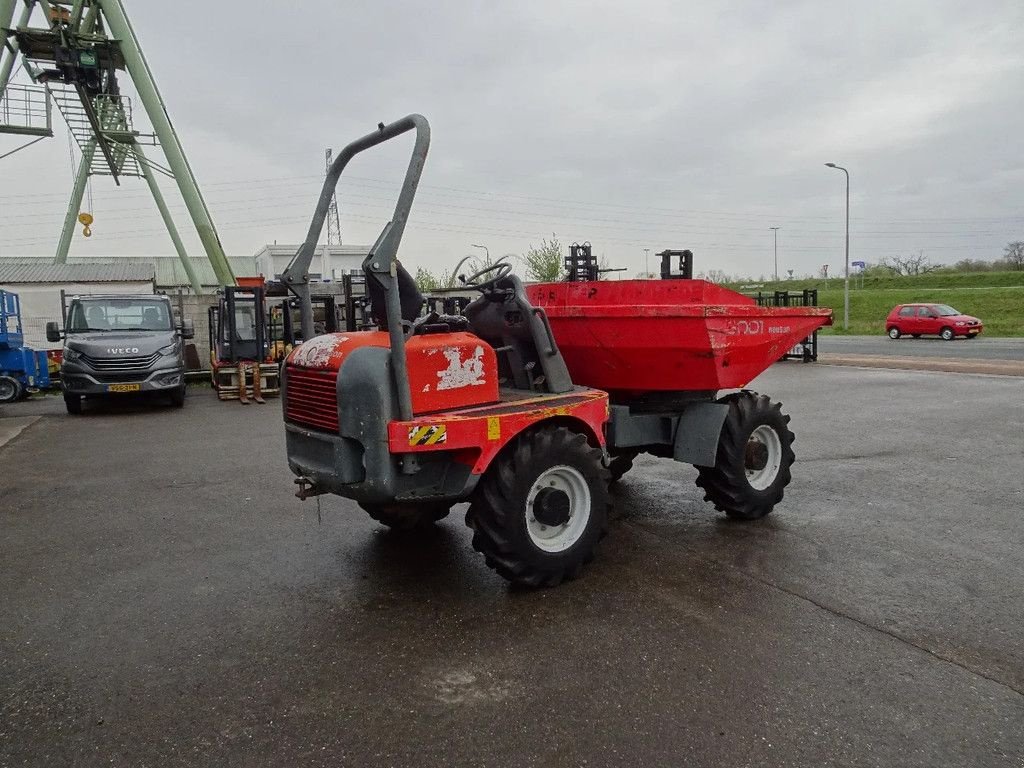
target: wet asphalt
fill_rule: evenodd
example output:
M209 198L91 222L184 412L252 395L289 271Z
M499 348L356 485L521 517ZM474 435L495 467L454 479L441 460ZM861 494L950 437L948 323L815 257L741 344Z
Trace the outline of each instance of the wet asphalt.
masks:
M279 407L219 403L207 389L194 391L184 411L123 406L72 419L56 397L8 406L0 417L42 415L0 451L0 765L475 766L1015 766L1024 764L1024 386L1019 378L792 364L777 365L753 385L783 402L797 436L793 482L777 512L759 523L731 524L700 499L693 468L644 457L615 491L616 517L597 561L574 583L540 593L511 589L471 551L460 507L430 534L409 538L387 532L343 499L297 501L285 462Z

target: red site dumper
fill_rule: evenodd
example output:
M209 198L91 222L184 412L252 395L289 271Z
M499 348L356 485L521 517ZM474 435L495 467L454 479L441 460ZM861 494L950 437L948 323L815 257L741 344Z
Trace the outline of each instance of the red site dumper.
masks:
M767 515L782 498L794 459L789 418L768 397L748 391L719 392L744 387L796 343L832 320L830 310L816 307L761 308L744 296L703 281L684 279L572 282L524 286L508 264L498 263L467 278L465 284L481 293L460 316L421 315L423 300L396 255L429 146L429 125L421 115L408 116L353 142L340 153L328 173L306 240L282 278L300 300L305 343L293 350L284 364L282 389L288 460L302 498L328 492L352 499L374 518L390 527L414 529L445 517L455 503L469 501L466 521L487 564L513 583L549 587L576 576L593 555L607 528L610 482L624 474L641 451L695 465L707 500L731 517L749 520ZM313 336L308 271L333 190L353 155L413 129L417 136L394 214L363 263L372 310L381 330Z

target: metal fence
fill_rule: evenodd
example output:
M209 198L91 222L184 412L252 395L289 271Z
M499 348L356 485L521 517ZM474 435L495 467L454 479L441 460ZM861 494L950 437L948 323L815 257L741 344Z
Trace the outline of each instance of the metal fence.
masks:
M805 289L801 291L787 291L759 292L748 295L755 299L759 306L780 307L818 306L818 291L814 289ZM818 356L818 332L816 329L812 334L792 347L781 359L799 360L806 363L816 361Z

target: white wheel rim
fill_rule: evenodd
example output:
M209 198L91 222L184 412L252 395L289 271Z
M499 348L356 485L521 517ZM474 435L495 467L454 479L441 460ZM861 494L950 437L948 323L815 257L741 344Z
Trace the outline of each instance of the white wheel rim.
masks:
M582 536L589 522L591 507L591 495L586 479L580 471L570 466L560 465L548 469L537 478L531 487L525 504L525 516L528 535L535 546L544 551L553 553L562 552L572 547ZM544 524L535 517L534 510L534 503L539 493L546 488L557 490L567 494L569 501L569 518L564 524L553 526Z
M892 329L891 331L890 329L889 335L891 338L895 338L898 336L898 332L896 329Z
M763 490L769 487L775 480L781 467L782 457L782 447L781 440L775 429L768 425L764 424L756 428L751 435L748 441L758 443L766 449L767 457L764 467L757 469L746 468L746 478L751 487L756 490Z

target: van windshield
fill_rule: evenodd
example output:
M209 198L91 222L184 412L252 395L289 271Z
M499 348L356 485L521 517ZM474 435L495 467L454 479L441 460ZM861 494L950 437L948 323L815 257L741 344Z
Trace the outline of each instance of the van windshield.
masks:
M95 299L77 299L72 303L68 318L67 329L70 333L96 331L171 331L172 327L169 305L166 301L156 299L134 298L97 298Z

